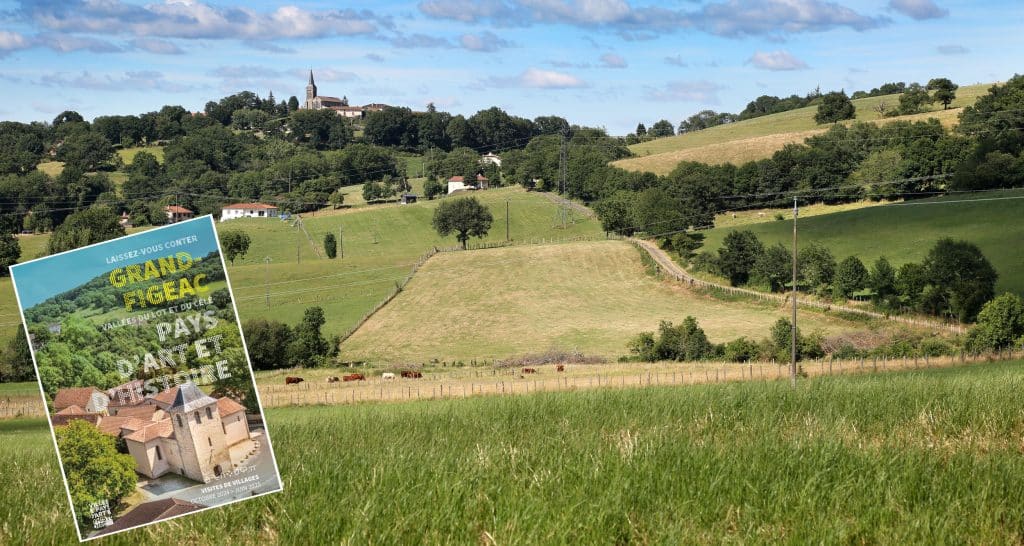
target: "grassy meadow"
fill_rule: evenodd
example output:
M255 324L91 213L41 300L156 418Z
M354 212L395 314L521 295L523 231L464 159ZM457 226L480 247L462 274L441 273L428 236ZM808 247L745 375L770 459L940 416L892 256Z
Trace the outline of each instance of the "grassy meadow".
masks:
M957 195L850 210L797 220L800 244L819 243L829 248L838 261L852 255L857 256L868 266L880 256L885 256L895 267L910 261L921 261L939 238L948 237L970 241L978 245L999 273L996 292L1009 291L1024 295L1024 246L1014 243L1024 237L1024 228L1019 221L1024 212L1024 189L968 195ZM788 215L784 221L769 221L741 226L752 231L766 244L780 243L789 246L792 240L792 215ZM725 236L733 227L720 227L707 231L703 250L715 250L720 247ZM1014 197L1008 200L989 200L1002 197Z
M756 339L767 337L771 324L788 312L784 308L741 302L729 302L698 294L646 274L637 249L624 241L599 241L556 245L512 247L465 253L448 253L435 256L422 267L402 292L341 345L342 359L384 362L423 362L432 359L459 360L505 358L552 349L567 351L578 350L589 356L602 356L612 359L628 353L627 342L640 331L655 331L661 319L679 323L688 315L694 315L713 342L726 342L741 336ZM861 323L852 323L810 312L803 318L806 332L819 329L829 334L866 327Z
M1024 428L1024 386L1018 361L942 369L808 379L794 389L783 381L599 390L454 400L273 409L266 413L284 483L283 492L99 540L96 544L221 544L229 532L233 544L387 543L536 544L680 543L949 543L1016 544L1024 540L1024 458L1019 455ZM0 421L0 454L3 458L0 544L75 544L76 540L49 433L42 420Z
M321 305L328 319L323 331L329 335L345 333L366 313L393 291L396 283L406 277L417 260L434 246L449 247L458 245L454 237L440 238L431 226L432 215L440 199L408 205L382 205L303 215L303 221L312 241L300 230L281 220L243 219L218 224L219 231L242 229L250 235L252 243L247 255L228 268L241 318L267 317L293 324L300 321L306 307ZM510 236L514 240L604 235L597 220L581 218L564 229L554 223L557 207L543 196L516 188L504 188L475 193L476 197L489 207L495 220L485 242L505 241L505 207L508 200L510 215ZM345 257L332 260L318 257L316 250L323 254L322 241L327 232L338 234L341 229ZM269 308L265 298L268 278L271 295ZM269 266L263 261L270 256Z
M814 118L817 106L807 107L719 126L678 136L661 138L629 146L636 156L613 163L627 170L638 170L667 174L681 161L693 161L714 164L730 162L736 164L769 157L786 144L803 142L806 138L825 131L828 127L816 124ZM962 108L973 105L977 98L987 93L992 84L978 84L960 87L957 91L957 97L948 110L943 110L941 104L931 106L932 110L918 114L893 118L883 118L874 109L882 101L891 109L899 104L899 95L862 98L852 101L856 109L856 121L869 121L880 123L901 120L915 121L936 118L947 126L955 125Z

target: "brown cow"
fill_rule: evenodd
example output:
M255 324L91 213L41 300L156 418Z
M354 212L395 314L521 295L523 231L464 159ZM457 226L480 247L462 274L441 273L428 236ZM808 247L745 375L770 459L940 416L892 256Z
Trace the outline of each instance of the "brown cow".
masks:
M537 373L537 370L533 368L523 368L522 372L524 373L522 374L533 374Z
M407 370L401 372L401 378L422 378L422 373L418 371L413 371Z
M366 377L362 374L356 373L345 375L341 378L346 382L353 381L364 381Z
M340 382L340 378L336 376L332 376L327 378L327 382L329 383L333 383Z
M559 372L564 372L565 370L565 366L561 364L558 364L556 367L556 371Z
M288 385L293 384L297 384L304 381L304 379L300 377L287 376L285 379L285 384Z

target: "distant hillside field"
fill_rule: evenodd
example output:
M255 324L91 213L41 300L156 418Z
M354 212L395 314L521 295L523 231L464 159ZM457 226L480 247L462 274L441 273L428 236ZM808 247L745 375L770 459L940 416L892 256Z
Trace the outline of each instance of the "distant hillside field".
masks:
M819 125L814 121L817 105L720 126L679 136L661 138L630 146L636 157L617 161L612 164L628 170L643 171L667 174L681 161L695 161L711 164L730 163L737 164L769 157L786 144L803 142L806 138L826 131L828 126ZM883 118L873 109L883 100L890 109L899 105L899 94L865 98L852 101L857 110L856 121L869 121L883 123L900 120L914 121L937 118L946 126L954 126L963 107L973 105L977 98L987 93L992 84L977 84L958 88L956 99L948 110L943 110L941 105L932 105L933 111L893 118Z
M771 324L787 313L786 309L723 301L699 295L646 274L637 250L624 241L599 241L556 245L521 247L436 255L421 269L405 289L342 345L342 358L403 363L442 359L503 358L555 348L614 358L628 353L627 342L639 332L656 330L661 319L680 323L688 314L696 317L713 342L725 342L741 336L756 339L767 337ZM850 323L808 312L803 318L806 331L821 329L829 333L854 328Z
M328 335L344 333L394 289L396 283L408 275L414 262L433 246L450 247L458 245L454 236L440 238L431 225L432 217L440 199L408 205L389 204L323 213L301 215L312 241L290 223L275 219L244 219L218 223L221 232L237 229L247 232L253 241L248 254L228 267L241 319L263 317L294 324L300 321L306 308L315 304L323 307L328 321L324 329ZM502 188L473 194L491 209L494 221L489 234L483 241L498 242L505 240L505 207L508 200L510 213L510 236L515 240L604 235L597 220L579 218L565 229L554 226L557 207L541 194L527 192L519 188ZM323 236L329 232L338 236L340 228L345 257L332 260L318 257L313 246L322 253ZM474 275L485 280L491 271L478 271ZM266 305L265 290L271 291L270 308ZM269 267L263 260L270 256Z
M938 238L947 237L967 240L977 244L999 272L997 291L1011 291L1024 295L1024 246L1018 242L1024 239L1024 189L971 196L953 196L865 208L799 219L798 227L800 244L819 243L829 248L838 261L855 254L868 266L880 256L884 256L897 266L910 261L921 261ZM766 244L782 243L791 246L792 224L788 214L787 219L741 226L754 232ZM703 250L715 250L719 248L725 235L736 227L720 227L705 232L706 238ZM1015 197L1009 200L990 200L1002 197Z

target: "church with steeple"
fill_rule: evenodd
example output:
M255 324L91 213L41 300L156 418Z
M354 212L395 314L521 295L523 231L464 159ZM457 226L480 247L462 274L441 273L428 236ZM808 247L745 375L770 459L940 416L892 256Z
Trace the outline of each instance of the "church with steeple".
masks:
M306 87L306 98L303 107L304 109L315 110L327 109L335 111L339 115L349 118L361 118L368 112L382 110L387 106L382 104L371 104L364 106L350 106L347 96L340 98L329 96L323 96L318 94L318 89L314 79L313 71L310 70L308 83Z

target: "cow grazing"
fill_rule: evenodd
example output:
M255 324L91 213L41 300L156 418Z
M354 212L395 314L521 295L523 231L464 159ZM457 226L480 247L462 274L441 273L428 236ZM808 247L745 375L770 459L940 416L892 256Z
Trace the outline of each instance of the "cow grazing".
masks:
M340 382L340 378L336 376L332 376L327 378L327 382L329 383L333 383Z
M564 372L565 370L565 366L561 364L558 364L556 367L556 371L559 372Z
M408 370L400 372L401 378L422 378L422 373L418 371L413 371Z
M286 385L297 384L304 381L304 379L300 377L287 376L285 379L285 383Z
M537 370L533 368L523 368L522 372L524 373L522 374L533 374L537 373Z
M366 377L362 374L356 373L345 375L342 378L344 382L357 381L364 381Z
M383 380L392 380L396 377L394 373L386 372L381 374L381 376Z

